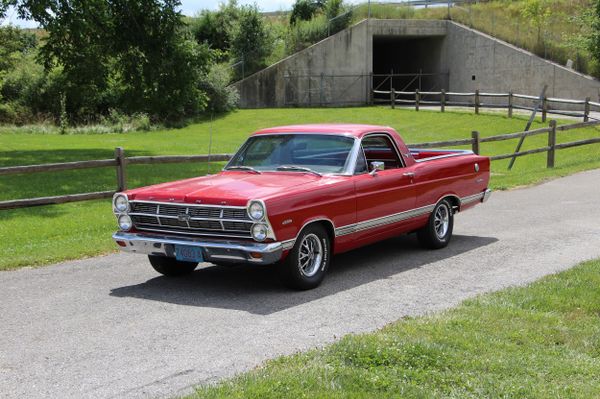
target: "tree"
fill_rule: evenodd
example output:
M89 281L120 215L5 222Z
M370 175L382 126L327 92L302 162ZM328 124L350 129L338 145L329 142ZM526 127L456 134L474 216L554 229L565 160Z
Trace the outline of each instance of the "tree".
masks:
M530 20L537 30L537 41L538 45L543 43L542 38L542 29L545 25L552 13L551 5L548 0L525 0L522 7L521 13L523 17Z
M319 1L309 0L298 0L294 3L290 17L290 24L293 25L298 21L307 21L312 19L313 17L322 6L323 2Z
M600 65L600 0L595 0L594 11L591 17L591 24L592 30L589 37L589 44L588 46L593 58L596 62L596 68L599 69L598 65Z
M110 108L119 108L128 113L145 112L161 119L170 119L198 113L206 103L205 95L199 90L197 82L206 71L211 58L207 47L198 45L192 40L186 37L181 14L178 10L180 4L179 0L114 0L109 2L102 0L2 0L4 4L16 5L21 18L36 20L48 34L40 51L41 58L47 70L60 66L64 78L63 92L66 96L67 111L72 118L82 120L93 118L99 113L107 113Z
M243 6L240 11L240 17L238 25L233 33L231 50L231 54L234 59L242 59L244 66L244 74L248 74L253 73L265 67L267 58L271 53L273 45L273 39L270 35L264 20L257 7L255 6ZM240 74L238 73L238 79Z
M211 49L215 49L224 52L228 52L230 48L232 36L235 24L239 21L240 13L236 0L229 0L229 3L222 3L218 11L203 10L198 17L191 21L191 30L194 37L199 43L205 43L209 45Z

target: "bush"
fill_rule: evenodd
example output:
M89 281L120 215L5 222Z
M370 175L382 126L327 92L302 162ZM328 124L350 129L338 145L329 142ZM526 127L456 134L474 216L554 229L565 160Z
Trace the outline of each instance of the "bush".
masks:
M297 21L295 25L291 26L287 38L286 42L287 53L292 54L306 48L315 43L327 37L328 27L328 21L325 15L322 14L308 21Z
M237 107L239 99L239 94L235 88L228 85L231 81L231 67L226 64L214 64L209 71L201 80L200 87L207 95L209 99L207 110L218 113L230 111Z

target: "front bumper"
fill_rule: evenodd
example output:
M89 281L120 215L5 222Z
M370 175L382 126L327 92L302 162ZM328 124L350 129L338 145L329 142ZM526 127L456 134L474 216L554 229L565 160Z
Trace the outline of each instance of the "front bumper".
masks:
M209 239L159 235L148 233L135 233L117 232L112 236L122 251L151 255L175 257L175 245L183 245L203 248L204 259L208 262L227 263L271 264L280 260L284 250L288 247L287 243L276 242L270 243L260 243L241 241L213 240Z

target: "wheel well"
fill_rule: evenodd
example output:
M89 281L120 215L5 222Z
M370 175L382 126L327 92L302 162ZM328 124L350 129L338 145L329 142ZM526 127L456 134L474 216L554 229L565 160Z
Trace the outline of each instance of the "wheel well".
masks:
M444 200L448 200L455 214L456 213L460 211L460 204L461 206L460 200L457 196L453 195L449 195L441 199L440 201Z
M303 230L309 226L314 225L321 225L326 231L329 237L330 241L331 248L331 252L332 254L334 250L335 240L335 229L333 223L329 220L324 219L320 219L308 223L304 226L302 230Z

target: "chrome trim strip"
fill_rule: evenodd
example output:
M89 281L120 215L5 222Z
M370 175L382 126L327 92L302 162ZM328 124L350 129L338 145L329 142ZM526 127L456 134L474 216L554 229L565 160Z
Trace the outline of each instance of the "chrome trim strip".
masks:
M146 200L131 200L130 203L146 203L162 205L167 205L197 207L210 207L217 208L240 209L246 209L246 207L242 206L219 205L207 204L198 204L183 202L166 202Z
M257 223L251 220L243 219L228 219L212 218L208 218L190 217L189 221L210 221L219 222L217 221L226 222L236 222L252 224ZM157 214L145 213L140 213L137 212L133 213L128 213L128 215L133 216L148 216L157 218L178 219L178 216L173 216Z
M473 202L479 201L483 199L485 195L485 192L481 192L483 193L479 193L472 195L460 198L460 202L462 206L463 205L469 204Z
M409 219L427 214L432 212L439 201L433 204L382 217L368 220L340 227L335 229L335 236L338 237L386 225L395 223ZM483 192L460 198L459 199L461 205L471 203L477 201L483 201L487 199L491 193L491 190L487 189ZM441 199L449 197L455 195L444 195Z
M378 218L368 220L345 226L335 229L335 233L336 237L354 233L398 222L431 213L435 207L435 204L426 206L390 215Z
M192 236L215 237L235 238L240 239L252 239L251 235L246 231L247 235L234 235L220 234L221 230L214 230L214 232L208 233L202 233L196 232L192 230L188 231L182 230L164 230L160 229L148 228L136 226L135 228L136 230L152 232L168 233L177 235L180 234ZM202 230L207 230L206 228Z
M452 151L452 153L421 159L414 159L415 163L419 163L431 160L441 159L459 156L466 155L470 155L475 154L470 150L458 150L436 149L427 149L409 148L409 151L411 154L421 152L432 152L443 151L445 152Z

